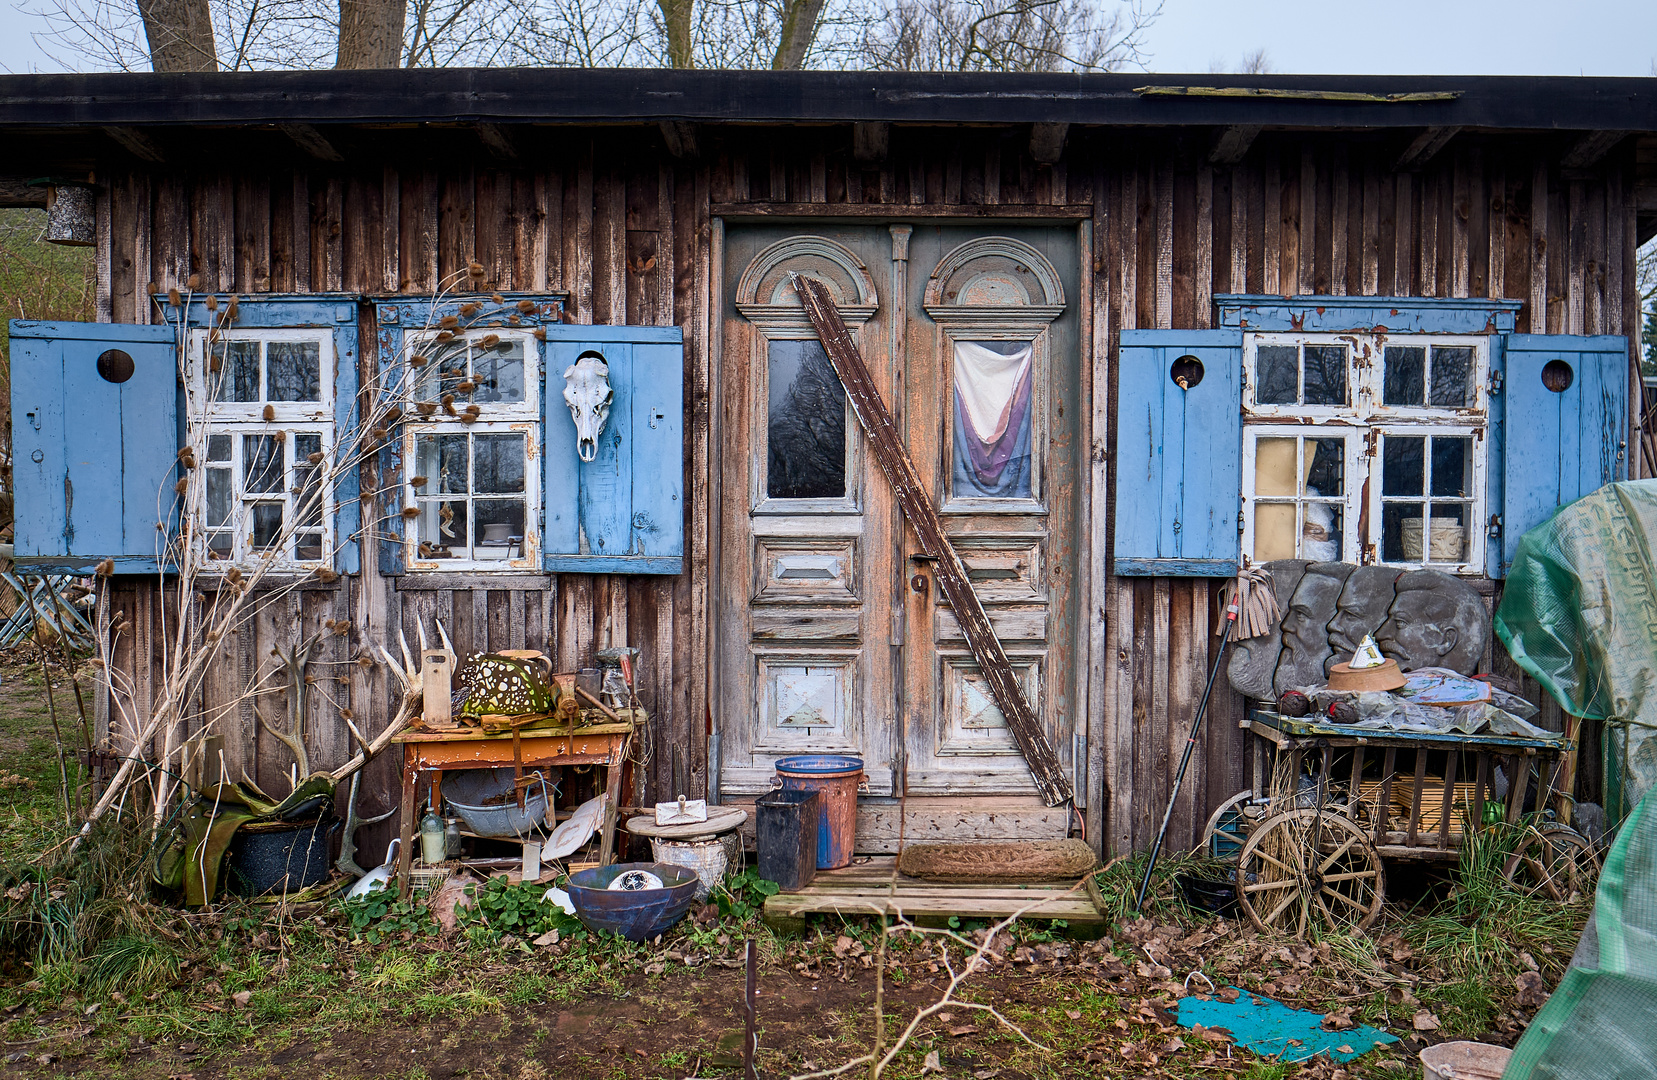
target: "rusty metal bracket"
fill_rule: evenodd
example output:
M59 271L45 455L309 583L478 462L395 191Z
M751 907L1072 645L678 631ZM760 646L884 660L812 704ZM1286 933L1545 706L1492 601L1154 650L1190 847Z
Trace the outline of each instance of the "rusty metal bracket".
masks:
M934 573L1000 709L1049 807L1073 800L1071 784L1023 694L1005 652L968 580L967 570L945 534L941 518L895 428L893 420L825 284L813 279L793 274L792 282L868 437L872 449L928 559L936 560Z

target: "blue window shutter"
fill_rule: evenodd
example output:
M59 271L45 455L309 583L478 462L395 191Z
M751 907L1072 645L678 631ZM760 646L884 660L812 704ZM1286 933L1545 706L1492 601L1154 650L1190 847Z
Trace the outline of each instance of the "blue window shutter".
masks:
M114 560L117 572L156 572L165 556L164 546L175 532L178 453L182 444L178 420L178 375L175 331L166 326L16 321L10 323L13 427L14 540L17 566L22 569L87 573L106 557ZM116 349L132 359L132 376L119 384L98 374L99 356Z
M544 406L545 423L543 564L549 572L680 574L684 551L684 484L682 424L683 331L672 327L555 326L546 328ZM594 461L582 463L577 456L575 425L563 398L564 372L589 350L604 356L615 395Z
M1489 567L1492 577L1505 577L1523 533L1547 520L1556 510L1610 482L1626 478L1629 357L1627 338L1616 336L1514 335L1506 337L1502 399L1503 423L1500 562ZM1558 392L1544 382L1546 370L1557 360L1570 374L1569 386Z
M1241 493L1241 330L1127 330L1121 334L1116 438L1117 450L1114 520L1114 574L1126 576L1233 576L1238 570L1240 549L1238 527ZM1189 355L1202 364L1202 379L1183 390L1170 375L1175 362Z

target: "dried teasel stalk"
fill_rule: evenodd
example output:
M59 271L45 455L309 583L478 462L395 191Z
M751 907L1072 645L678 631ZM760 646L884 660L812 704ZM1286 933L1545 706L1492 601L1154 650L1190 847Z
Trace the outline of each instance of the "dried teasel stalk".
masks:
M418 402L415 406L420 415L425 417L429 417L435 412L437 407L435 403L427 402Z
M339 576L338 573L327 567L322 567L315 570L315 575L320 582L327 583L331 583L337 580Z
M410 365L416 367L422 367L429 363L429 358L423 355L417 354L412 354L409 359Z
M454 315L445 315L440 318L439 323L440 327L446 329L453 329L459 327L459 318Z
M231 584L237 584L241 582L243 578L243 574L239 568L233 567L226 572L225 579Z
M436 335L435 341L440 344L447 343L455 340L456 335L452 331L444 330Z
M498 293L497 293L491 295L491 301L498 305L502 305L506 302L504 296Z
M481 262L469 262L467 269L469 276L476 278L482 278L486 272Z
M479 342L479 346L486 349L494 347L499 344L501 340L500 335L493 333L488 333Z
M387 411L383 419L383 423L387 425L395 424L402 417L403 413L402 409L398 406L394 406Z
M458 420L463 423L470 424L475 422L478 418L476 413L467 412L459 415Z
M307 454L307 461L311 464L318 464L323 461L325 456L322 452L318 451Z
M533 333L534 338L538 341L543 342L547 341L547 334L545 328L538 328Z
M190 274L186 280L186 287L192 292L198 291L200 287L200 278L199 274Z
M188 478L181 478L174 486L175 493L182 495L188 490Z
M507 322L508 326L516 327L522 325L522 321L519 316L513 315L508 317Z
M410 478L410 484L415 487L419 487L423 486L428 482L429 478L423 475L418 475Z
M411 519L417 517L421 512L419 507L410 505L404 508L401 513L403 517Z
M175 287L169 287L167 291L168 302L169 306L178 307L182 305L182 297L180 291Z
M204 303L205 308L210 312L217 312L219 305L218 300L216 296L210 294L205 298Z
M470 393L476 389L476 384L470 380L464 380L455 385L455 389L457 393Z
M263 419L267 422L275 421L275 411L274 406L270 404L266 404L262 412Z
M468 302L461 305L458 310L461 317L468 317L475 314L481 310L481 305L475 302Z
M528 299L521 299L517 304L517 309L520 313L527 314L531 313L535 311L535 306L534 302Z

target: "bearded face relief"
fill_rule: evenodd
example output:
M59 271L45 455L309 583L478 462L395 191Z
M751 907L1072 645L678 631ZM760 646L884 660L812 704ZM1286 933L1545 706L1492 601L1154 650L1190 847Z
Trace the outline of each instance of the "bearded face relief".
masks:
M1282 645L1281 624L1274 624L1266 635L1238 641L1233 645L1227 669L1228 678L1234 689L1247 696L1260 699L1275 699L1273 680L1279 662ZM1271 575L1279 612L1285 612L1308 564L1305 560L1286 559L1268 562L1263 566Z
M1356 568L1352 563L1322 562L1309 565L1283 614L1282 625L1283 649L1274 679L1274 690L1278 694L1292 688L1322 685L1325 681L1325 664L1332 652L1328 637L1328 627L1340 595L1348 578Z
M608 366L597 352L584 352L564 373L566 384L564 398L571 412L577 432L577 450L579 458L585 462L593 462L597 451L597 442L606 424L614 394L609 378Z
M1476 671L1483 656L1488 634L1489 615L1478 593L1469 583L1435 570L1417 570L1403 573L1396 584L1396 594L1387 618L1375 632L1376 641L1383 654L1397 660L1401 668L1407 671L1431 666L1446 667L1468 675Z
M1335 663L1349 661L1366 635L1371 635L1387 618L1395 597L1394 585L1401 571L1383 566L1359 566L1348 578L1336 603L1336 610L1329 624L1328 633L1331 655L1326 663L1326 670Z

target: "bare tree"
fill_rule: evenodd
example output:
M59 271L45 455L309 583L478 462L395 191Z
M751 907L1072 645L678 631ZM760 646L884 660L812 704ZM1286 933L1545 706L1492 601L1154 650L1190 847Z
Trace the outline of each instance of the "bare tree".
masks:
M207 0L214 40L214 69L231 70L325 67L333 57L336 26L332 0ZM44 32L37 35L48 54L74 68L98 70L211 70L203 65L196 68L167 68L152 60L151 37L139 12L124 0L48 0L33 12L47 24Z
M138 0L137 6L144 25L152 67L157 72L213 71L219 69L210 8L208 0Z
M339 0L338 44L335 67L341 69L361 69L394 68L401 66L403 51L405 0Z
M923 71L1109 71L1144 62L1145 33L1161 12L1161 2L1125 0L1108 10L1089 0L899 0L890 7L874 10L860 41L860 66L884 70Z

